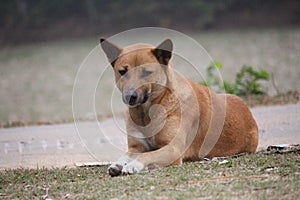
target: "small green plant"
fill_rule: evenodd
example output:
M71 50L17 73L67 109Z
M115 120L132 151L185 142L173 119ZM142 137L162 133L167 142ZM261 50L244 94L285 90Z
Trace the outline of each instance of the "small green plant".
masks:
M219 91L222 86L222 82L220 78L216 74L216 69L222 69L223 67L221 63L217 62L213 62L208 66L206 70L207 72L207 80L200 83L201 84L205 86L211 87L213 89L217 91Z
M222 69L223 65L219 62L213 62L208 66L207 71L207 81L201 82L200 84L207 86L218 92L224 91L227 93L235 94L241 96L245 96L255 94L253 95L261 94L265 94L266 92L262 87L259 81L264 80L269 80L269 74L266 70L256 69L249 65L244 65L240 71L236 74L236 77L234 82L224 81L220 79L220 76L216 75L216 69Z
M236 94L240 95L259 94L264 94L267 92L263 90L259 82L257 81L264 80L269 80L269 73L264 70L258 69L254 69L252 66L244 65L241 70L236 76L235 84L237 88L238 93Z

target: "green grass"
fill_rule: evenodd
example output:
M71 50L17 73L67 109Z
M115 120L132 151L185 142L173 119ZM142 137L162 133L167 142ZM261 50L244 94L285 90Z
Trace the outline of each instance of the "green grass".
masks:
M5 199L47 199L45 198L58 199L68 198L71 199L187 199L257 199L297 199L300 191L300 154L299 153L281 154L270 154L266 155L261 153L228 159L229 162L220 165L220 161L185 163L180 166L174 166L159 170L152 171L130 176L110 177L106 172L106 167L67 169L26 169L6 170L0 172L0 198Z

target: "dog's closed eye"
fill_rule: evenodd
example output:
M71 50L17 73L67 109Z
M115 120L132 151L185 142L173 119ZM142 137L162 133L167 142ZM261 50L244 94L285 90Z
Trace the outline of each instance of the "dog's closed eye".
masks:
M144 78L152 74L152 72L150 71L146 71L148 70L144 69L143 68L141 77Z

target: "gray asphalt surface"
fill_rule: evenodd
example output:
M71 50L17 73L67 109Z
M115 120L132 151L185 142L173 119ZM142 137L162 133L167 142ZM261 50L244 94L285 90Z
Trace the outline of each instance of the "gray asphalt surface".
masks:
M122 119L109 119L98 123L96 122L83 122L71 124L25 127L4 129L0 129L0 169L24 167L25 168L50 167L73 167L77 164L82 164L88 162L110 162L115 160L126 151L126 136L124 131L125 125ZM259 127L259 145L258 149L263 149L270 145L279 144L300 144L300 103L293 105L274 106L264 107L258 107L251 109Z

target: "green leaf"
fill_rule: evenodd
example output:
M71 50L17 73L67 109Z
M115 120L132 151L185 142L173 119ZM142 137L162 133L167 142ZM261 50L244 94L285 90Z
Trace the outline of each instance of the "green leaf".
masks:
M212 65L220 69L224 68L223 67L222 63L218 62L219 61L215 61L211 63L213 64Z
M201 82L198 84L205 86L209 86L208 82L204 81L202 82Z
M225 93L236 94L237 91L235 85L234 84L227 81L223 81L225 91L227 92Z
M258 78L268 80L269 78L269 73L264 70L261 70L259 74Z

